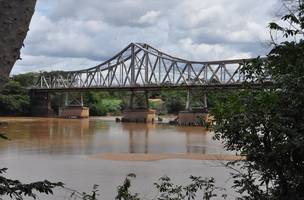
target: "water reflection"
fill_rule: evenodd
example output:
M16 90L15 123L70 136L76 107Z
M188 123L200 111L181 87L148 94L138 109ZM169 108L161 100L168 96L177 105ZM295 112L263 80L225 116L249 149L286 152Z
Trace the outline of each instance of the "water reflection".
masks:
M137 124L137 126L133 124L124 123L123 125L122 123L122 128L128 133L129 137L128 140L129 138L128 144L129 142L129 153L149 153L149 133L151 128L154 129L156 125L152 124Z
M210 154L227 153L223 150L222 145L212 140L212 134L201 127L179 127L163 125L146 124L118 123L110 121L105 121L99 118L81 119L57 119L23 118L0 118L1 121L8 121L8 123L0 127L0 132L5 132L12 141L0 141L0 154L17 152L21 153L63 155L61 154L83 155L88 155L98 153L183 153Z
M210 140L211 140L210 134L207 130L203 129L201 132L197 132L189 130L183 130L185 131L186 139L187 153L197 153L206 154L207 152L207 145L208 145Z

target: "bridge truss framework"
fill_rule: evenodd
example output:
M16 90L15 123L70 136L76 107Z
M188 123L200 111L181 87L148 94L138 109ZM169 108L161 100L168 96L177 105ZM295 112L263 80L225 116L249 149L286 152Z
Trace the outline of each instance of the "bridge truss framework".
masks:
M244 59L204 62L190 61L171 56L156 49L146 44L136 43L132 43L110 59L97 66L87 69L75 71L67 71L45 72L41 73L37 84L32 88L33 90L54 91L82 91L95 89L102 90L156 90L164 88L194 88L198 87L209 88L238 88L246 80L246 74L242 73L241 68L247 63L254 59ZM257 87L260 83L252 81Z

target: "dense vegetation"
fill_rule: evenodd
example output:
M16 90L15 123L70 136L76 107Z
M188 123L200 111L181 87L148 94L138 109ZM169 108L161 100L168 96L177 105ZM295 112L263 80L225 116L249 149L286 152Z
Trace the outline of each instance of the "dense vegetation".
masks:
M4 83L3 89L0 94L0 115L24 115L29 114L30 110L30 99L27 88L31 86L33 83L34 78L34 74L32 73L27 73L29 74L20 75L12 77L5 85Z
M34 85L35 81L37 78L37 74L33 73L14 75L5 85L0 95L0 115L30 115L30 97L28 88ZM128 108L130 105L131 92L101 92L91 91L84 94L84 105L90 107L90 116L120 115L123 110ZM171 91L154 92L149 92L148 97L152 99L149 103L149 107L157 110L159 114L176 114L180 111L185 109L187 94L185 91ZM63 93L52 93L51 98L51 105L56 113L60 107L64 106L65 97ZM145 93L136 93L134 100L135 107L145 107ZM201 94L196 92L192 99L192 106L202 106L202 103L200 99ZM78 93L73 93L68 96L80 97Z
M238 152L242 155L246 157L246 160L233 163L241 166L242 170L238 171L234 176L235 187L239 193L243 194L243 199L258 199L263 200L286 199L291 199L295 200L304 199L304 104L304 5L304 0L297 1L289 1L288 7L288 14L281 19L286 23L291 25L286 28L274 23L270 24L270 29L281 32L288 40L280 43L275 43L265 62L259 59L245 66L244 70L250 74L247 77L249 81L253 76L263 83L271 73L275 85L270 89L263 89L259 91L247 89L247 90L229 93L218 100L217 105L212 112L215 118L216 123L214 127L216 134L216 138L223 140L227 149Z

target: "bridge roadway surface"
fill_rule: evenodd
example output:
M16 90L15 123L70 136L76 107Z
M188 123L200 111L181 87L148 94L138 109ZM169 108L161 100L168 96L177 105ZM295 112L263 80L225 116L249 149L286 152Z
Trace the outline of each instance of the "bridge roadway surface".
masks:
M40 73L37 83L30 90L37 92L82 92L94 90L107 91L146 91L169 90L190 90L194 89L211 90L251 88L257 88L268 87L272 85L271 77L267 77L264 82L259 82L257 78L248 78L247 74L242 69L247 66L256 59L242 59L204 62L192 61L186 60L169 55L147 44L137 43L132 43L108 60L94 67L82 70L74 71L62 71L44 72ZM265 61L263 57L260 61Z

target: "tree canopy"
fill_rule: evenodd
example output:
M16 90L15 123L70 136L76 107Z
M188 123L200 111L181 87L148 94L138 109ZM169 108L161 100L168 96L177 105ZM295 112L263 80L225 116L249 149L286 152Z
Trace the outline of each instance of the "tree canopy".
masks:
M235 180L235 186L239 192L243 194L243 199L304 199L304 193L304 94L304 42L303 38L304 18L304 0L290 2L287 6L289 12L281 18L290 25L286 28L276 23L270 23L271 30L282 32L283 36L288 39L278 44L274 44L273 48L267 56L267 61L261 61L258 57L257 62L248 64L244 69L248 72L256 72L260 74L261 81L270 74L274 82L272 89L266 88L258 91L248 90L230 93L218 100L216 105L212 112L215 117L215 124L213 127L216 134L216 138L223 141L227 149L239 152L240 155L246 156L246 160L238 162L242 169L234 176Z

